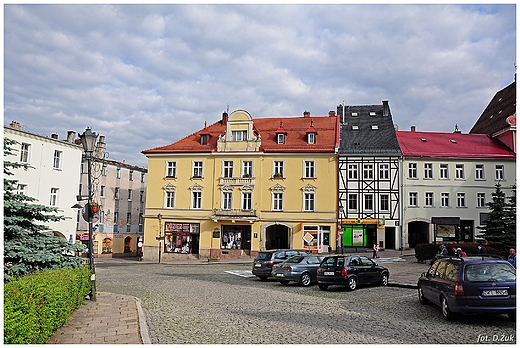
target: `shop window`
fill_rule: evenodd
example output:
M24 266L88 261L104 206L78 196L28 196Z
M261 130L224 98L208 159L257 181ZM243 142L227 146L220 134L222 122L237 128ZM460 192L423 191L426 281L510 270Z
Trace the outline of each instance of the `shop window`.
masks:
M200 232L200 225L197 223L187 223L167 222L165 225L165 239L164 252L171 253L178 253L187 254L192 253L193 249L194 242L198 240L198 236Z

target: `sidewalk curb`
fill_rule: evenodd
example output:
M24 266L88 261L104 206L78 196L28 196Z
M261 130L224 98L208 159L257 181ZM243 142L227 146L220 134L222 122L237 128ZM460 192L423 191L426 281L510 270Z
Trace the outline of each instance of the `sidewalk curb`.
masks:
M417 289L417 285L405 284L397 283L393 283L389 282L388 285L388 287L408 288L409 289Z
M151 344L151 341L149 336L148 327L144 310L143 310L141 305L141 301L139 298L135 297L137 310L138 311L138 315L139 333L140 337L143 344Z

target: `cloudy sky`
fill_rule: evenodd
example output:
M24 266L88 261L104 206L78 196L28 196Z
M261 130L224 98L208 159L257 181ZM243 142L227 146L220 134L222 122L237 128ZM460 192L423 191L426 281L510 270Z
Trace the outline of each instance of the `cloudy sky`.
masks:
M23 130L49 136L54 132L64 139L68 130L81 132L88 126L101 135L105 135L110 159L147 167L143 150L172 143L220 119L223 111L245 109L255 118L266 117L301 116L305 110L316 116L323 116L344 102L348 105L380 104L388 99L394 122L403 130L415 125L418 131L453 131L456 123L463 132L469 131L495 93L514 80L516 56L516 4L479 6L432 5L164 5L4 5L4 126L14 120L21 122Z

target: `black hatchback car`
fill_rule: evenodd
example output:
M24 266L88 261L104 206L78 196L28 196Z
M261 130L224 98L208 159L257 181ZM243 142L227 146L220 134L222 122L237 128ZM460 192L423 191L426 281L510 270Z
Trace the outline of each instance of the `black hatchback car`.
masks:
M317 275L318 285L321 290L326 290L331 285L342 285L347 286L347 290L351 291L356 289L359 284L379 284L384 286L388 285L389 273L388 269L378 265L368 257L361 255L333 255L325 258L321 263L317 271Z
M513 321L516 317L516 269L506 261L501 259L479 256L471 257L449 257L438 259L432 264L427 272L422 273L417 283L419 302L423 304L433 303L441 307L443 318L449 321L454 320L457 313L464 314L484 313L495 314L508 314Z
M292 256L299 255L306 255L311 253L307 250L287 249L281 249L279 250L272 250L262 251L258 253L253 262L252 270L252 274L256 276L262 280L266 280L273 275L271 275L273 265L281 263L287 259Z

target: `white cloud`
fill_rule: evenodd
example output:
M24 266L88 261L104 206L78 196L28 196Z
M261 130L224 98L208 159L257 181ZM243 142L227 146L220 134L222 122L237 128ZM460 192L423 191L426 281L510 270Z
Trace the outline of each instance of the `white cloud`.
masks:
M106 137L110 158L146 167L146 158L139 152L149 148L169 144L218 120L225 109L247 109L254 117L299 116L307 109L313 115L326 115L344 100L349 105L380 104L382 100L389 100L394 120L404 130L415 124L419 130L452 132L456 122L464 133L470 129L496 91L513 81L516 58L515 5L243 5L5 5L4 74L5 123L17 120L29 131L41 134L59 133L64 138L67 130L83 131L87 126Z

